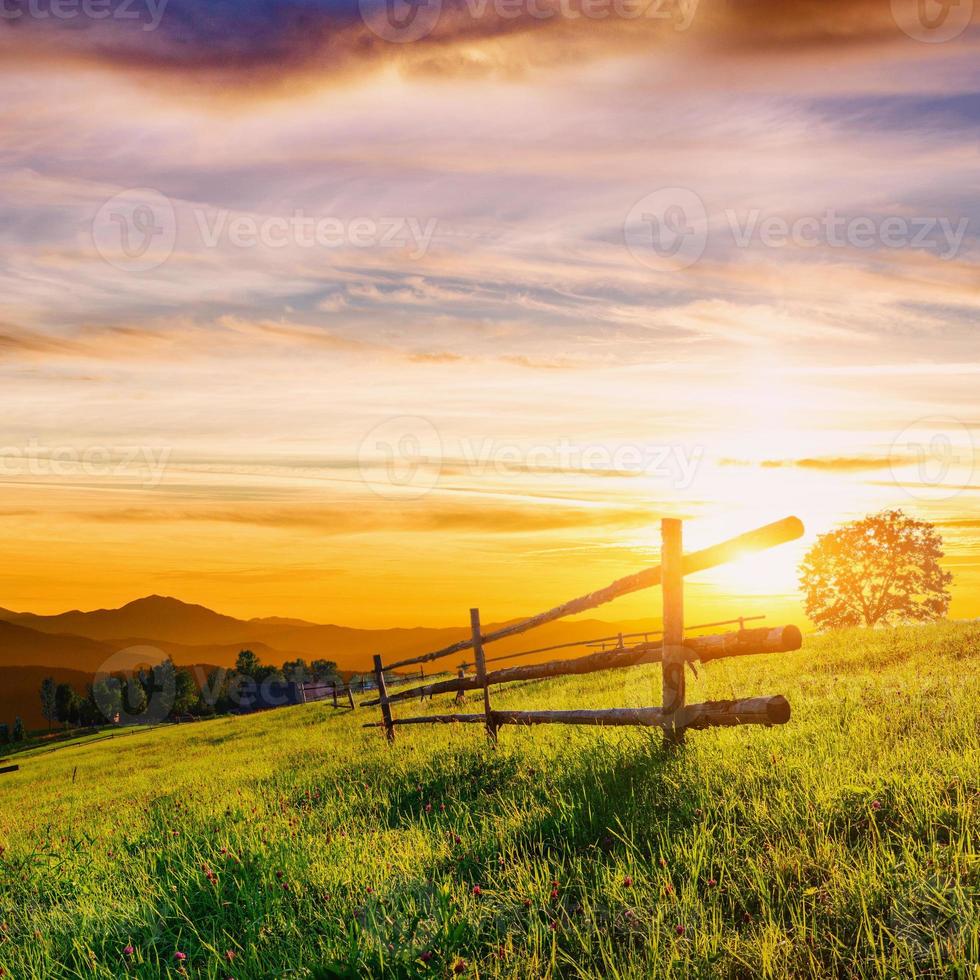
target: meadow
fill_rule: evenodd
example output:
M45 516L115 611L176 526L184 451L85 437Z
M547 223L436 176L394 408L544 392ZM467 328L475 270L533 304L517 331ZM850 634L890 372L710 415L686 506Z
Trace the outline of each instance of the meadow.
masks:
M980 975L980 623L808 636L801 652L711 663L689 678L689 700L783 693L794 709L787 726L692 733L684 750L666 755L656 729L504 728L494 751L478 726L401 728L394 747L361 723L378 718L375 710L339 711L319 704L176 726L23 758L23 771L0 779L0 971L5 978L207 977L212 978L444 977L975 977ZM660 703L658 666L496 689L497 707L613 706ZM401 714L445 709L451 699L399 706Z

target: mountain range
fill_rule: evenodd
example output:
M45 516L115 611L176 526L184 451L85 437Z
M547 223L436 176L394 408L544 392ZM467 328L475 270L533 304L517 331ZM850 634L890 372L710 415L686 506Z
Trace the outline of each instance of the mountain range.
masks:
M133 646L156 648L160 661L169 655L177 666L232 666L241 648L249 648L265 663L278 666L295 658L334 660L345 674L371 670L372 655L381 651L389 662L444 647L469 635L469 627L364 629L275 617L242 620L170 597L154 595L132 601L119 608L43 615L0 608L0 721L10 721L19 713L30 728L41 725L37 688L44 675L72 683L82 692L81 678L89 678L115 653ZM487 648L490 657L598 637L658 629L659 619L611 623L595 620L560 621L541 627L528 636L510 638ZM466 656L462 654L433 665L433 669L453 669ZM561 653L546 652L521 659L524 664L553 658ZM28 674L37 681L25 692L24 679ZM490 622L483 627L488 632L504 624ZM143 651L152 659L153 651Z

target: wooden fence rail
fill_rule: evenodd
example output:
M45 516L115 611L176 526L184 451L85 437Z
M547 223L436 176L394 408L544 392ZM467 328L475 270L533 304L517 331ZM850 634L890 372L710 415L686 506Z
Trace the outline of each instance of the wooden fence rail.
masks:
M661 564L621 579L604 588L484 635L478 608L470 611L470 637L430 653L384 665L381 654L374 655L374 669L379 697L363 702L364 706L381 706L382 722L367 723L364 727L382 727L391 742L398 724L482 723L494 743L501 726L553 723L595 725L641 725L662 727L666 745L682 745L686 730L741 724L782 724L789 720L790 709L785 697L777 696L687 705L685 665L693 662L764 653L788 652L802 647L802 635L796 626L744 629L745 618L738 619L740 630L685 638L683 606L685 576L803 536L803 525L796 517L789 517L699 551L684 555L681 520L663 519ZM486 644L523 633L550 622L594 608L627 594L660 584L663 594L663 639L652 643L644 633L644 642L627 647L621 634L591 643L618 641L616 646L571 659L487 671ZM494 711L489 689L496 684L593 672L658 662L662 665L663 703L660 707L595 709L564 711ZM474 650L475 675L449 678L389 694L384 671L432 662L466 649ZM394 719L390 705L416 697L456 692L457 703L467 690L483 690L483 714L444 714ZM580 643L539 648L524 655L585 645ZM727 624L711 623L700 628Z

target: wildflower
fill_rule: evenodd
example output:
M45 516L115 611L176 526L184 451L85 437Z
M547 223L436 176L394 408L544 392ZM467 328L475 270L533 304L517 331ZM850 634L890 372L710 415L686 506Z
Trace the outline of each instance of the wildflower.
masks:
M228 950L225 955L228 961L231 962L236 958L237 954L234 950Z
M558 924L556 920L552 919L549 923L549 928L553 931L557 931L558 927Z
M455 962L453 969L453 972L458 975L463 973L467 968L467 964L464 959L460 959Z
M444 812L446 808L444 803L440 803L440 807L439 808L441 812Z
M478 897L482 894L482 890L479 885L475 885L472 890L472 894Z
M366 886L366 891L368 894L372 894L374 889L370 886Z
M685 932L685 928L682 924L678 924L675 928L676 934L679 936L683 936Z
M714 887L718 884L717 883L716 879L712 878L709 878L707 882L708 886L710 887Z
M187 958L187 954L178 950L174 955L174 957L177 961L184 962Z
M425 812L427 813L431 813L432 811L432 804L430 803L426 803L425 808Z
M631 876L628 875L623 878L623 885L626 887L631 887L633 883L633 880Z
M420 954L420 958L423 963L427 963L431 961L434 955L433 951L429 950L425 950Z
M125 946L123 950L124 955L128 956L132 956L135 951L133 945L129 944L130 945Z
M881 804L879 800L874 800L871 804L872 810L877 811L881 809Z
M525 898L523 902L523 904L525 908L529 908L532 904L530 899L526 898Z

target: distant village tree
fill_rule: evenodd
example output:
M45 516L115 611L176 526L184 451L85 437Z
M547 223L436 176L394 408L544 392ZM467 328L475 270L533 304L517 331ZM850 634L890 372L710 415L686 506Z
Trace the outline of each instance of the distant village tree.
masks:
M72 686L67 683L60 683L56 689L56 714L57 720L66 726L77 723L80 699Z
M0 723L0 745L6 745L10 743L11 739L9 725L6 723Z
M320 658L313 661L311 665L311 670L315 678L321 682L338 682L340 678L337 662L330 660Z
M175 687L173 713L179 715L192 713L199 703L199 690L192 673L188 668L182 667L176 669L174 677Z
M237 674L242 675L256 679L261 670L261 663L259 658L252 650L244 649L240 651L236 660L235 671Z
M57 706L56 695L57 687L53 677L46 677L42 682L40 690L40 696L42 715L48 722L48 729L50 732L53 722L57 720Z
M819 537L801 563L799 571L807 615L817 626L832 629L863 625L869 627L936 620L946 615L950 601L949 586L953 577L938 564L944 555L941 536L931 523L910 518L901 509L883 511L843 525Z
M25 733L25 729L21 717L17 716L15 719L12 736L12 739L15 743L24 741L26 736Z

